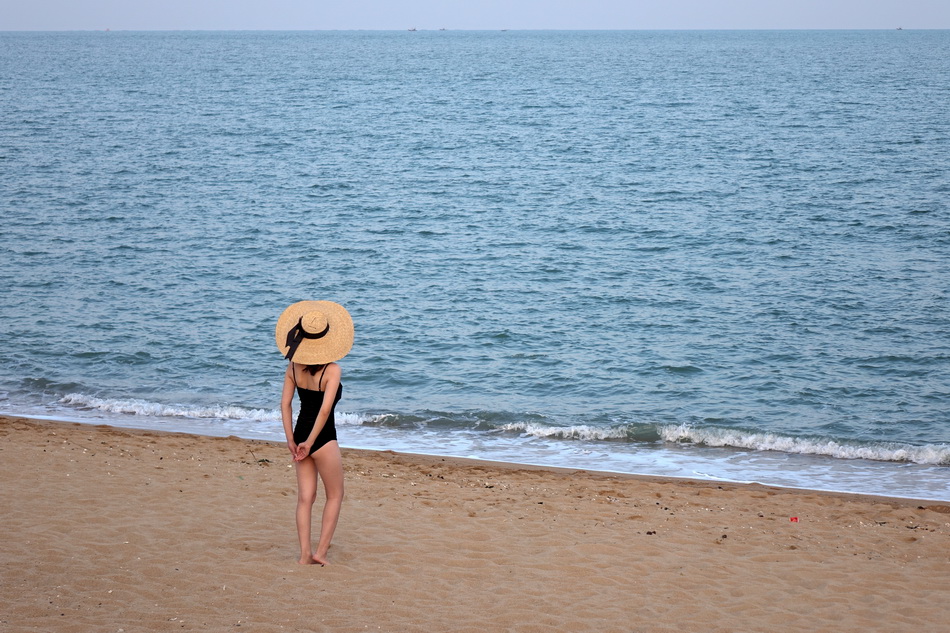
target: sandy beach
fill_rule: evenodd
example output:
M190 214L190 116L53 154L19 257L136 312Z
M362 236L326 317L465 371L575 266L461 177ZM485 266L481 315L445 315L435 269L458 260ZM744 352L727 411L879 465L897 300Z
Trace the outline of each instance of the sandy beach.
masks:
M274 443L0 417L0 530L3 534L0 627L3 632L264 631L585 631L650 632L824 631L945 632L950 611L950 506L931 502L777 489L762 486L647 478L364 451L344 450L347 496L328 567L298 566L294 522L295 482L286 447Z

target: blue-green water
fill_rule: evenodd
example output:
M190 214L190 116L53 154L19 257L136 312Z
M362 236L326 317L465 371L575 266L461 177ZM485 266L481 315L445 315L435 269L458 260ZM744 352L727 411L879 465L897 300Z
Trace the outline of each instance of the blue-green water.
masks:
M552 32L0 33L0 411L194 432L283 439L277 407L283 363L274 343L273 326L282 307L304 298L337 300L349 308L357 325L356 345L343 364L346 392L340 436L344 445L632 472L761 481L774 484L950 499L950 63L950 32Z

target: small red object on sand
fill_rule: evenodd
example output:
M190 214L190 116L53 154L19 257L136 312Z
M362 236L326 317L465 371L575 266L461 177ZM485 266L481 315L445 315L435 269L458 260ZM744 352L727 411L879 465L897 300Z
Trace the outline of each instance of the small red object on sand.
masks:
M799 518L797 517L790 517L790 521L795 523L799 522Z

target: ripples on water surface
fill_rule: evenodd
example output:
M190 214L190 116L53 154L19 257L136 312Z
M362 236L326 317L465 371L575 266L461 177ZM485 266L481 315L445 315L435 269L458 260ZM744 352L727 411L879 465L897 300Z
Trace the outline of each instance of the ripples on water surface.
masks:
M9 411L195 431L281 437L276 406L282 362L273 344L273 324L282 307L301 298L330 298L348 305L357 323L357 344L344 364L351 445L664 474L754 479L783 484L950 498L948 410L950 235L947 201L950 190L950 32L827 32L4 33L0 35L0 206L3 215L0 324L0 407Z

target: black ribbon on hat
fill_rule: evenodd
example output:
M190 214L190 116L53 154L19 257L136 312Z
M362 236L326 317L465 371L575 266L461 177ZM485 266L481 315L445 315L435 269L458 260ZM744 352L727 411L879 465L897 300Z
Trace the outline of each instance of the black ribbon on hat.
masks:
M296 325L288 331L285 344L289 347L288 351L285 355L285 359L292 360L297 349L304 339L319 339L324 337L329 332L330 328L329 322L324 330L318 333L310 333L305 331L302 325L302 316Z

